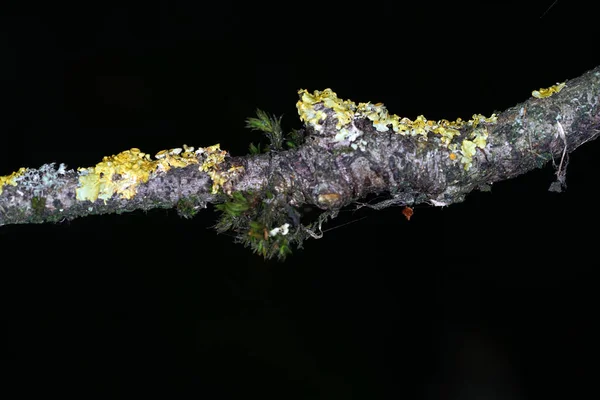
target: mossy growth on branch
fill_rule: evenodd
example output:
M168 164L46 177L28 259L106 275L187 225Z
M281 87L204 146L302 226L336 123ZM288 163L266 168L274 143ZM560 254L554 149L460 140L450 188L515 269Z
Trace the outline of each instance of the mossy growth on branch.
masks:
M237 242L251 248L253 252L262 256L266 259L276 258L281 261L285 260L286 256L292 253L292 248L302 248L303 241L309 237L320 238L322 233L315 233L327 218L335 216L333 212L323 212L314 223L306 225L300 223L300 212L288 203L287 199L283 195L276 196L269 190L258 192L233 192L228 200L214 206L221 214L214 227L218 233L231 232Z
M46 206L46 199L45 197L37 196L33 196L31 200L31 204L32 208L36 214L41 215L43 214Z
M290 232L289 225L277 210L272 194L268 192L263 193L253 192L233 192L231 198L223 203L215 205L215 208L222 213L215 227L218 233L229 231L234 234L236 242L241 243L246 247L250 247L255 253L262 255L266 260L277 256L281 261L291 252L289 246L290 238L294 238L294 233Z
M264 111L256 109L257 118L251 117L246 119L246 127L255 130L261 131L269 139L269 144L261 149L261 142L256 145L250 142L249 150L251 154L258 154L269 151L279 151L284 149L284 144L289 149L297 147L300 143L302 139L301 133L295 129L291 130L286 136L281 125L282 116L278 117L269 114Z
M204 204L198 200L198 198L194 196L184 197L180 198L177 204L176 208L178 215L184 218L189 219L195 216L201 208L204 208Z
M257 191L238 191L228 194L225 201L215 205L215 210L221 213L217 222L214 227L218 233L232 232L236 242L251 248L253 252L262 256L266 259L276 258L282 262L292 252L292 248L302 248L303 241L309 237L318 238L322 236L320 229L323 222L329 218L334 217L336 213L331 211L324 212L318 216L316 221L305 225L300 223L301 214L285 194L278 194L273 190L267 188ZM250 154L259 154L263 152L293 149L301 145L304 138L302 130L293 129L285 135L281 125L282 117L276 117L258 109L256 113L257 117L247 118L245 127L263 132L269 140L269 144L265 146L250 144Z

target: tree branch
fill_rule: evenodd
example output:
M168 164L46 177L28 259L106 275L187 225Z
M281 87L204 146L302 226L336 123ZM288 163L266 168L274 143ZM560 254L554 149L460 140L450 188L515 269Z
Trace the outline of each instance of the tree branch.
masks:
M469 121L429 121L421 116L414 121L389 114L382 104L359 103L339 99L330 89L320 92L299 91L301 98L297 105L304 127L295 137L303 138L288 150L281 150L282 139L278 120L263 113L264 125L259 118L249 120L253 129L269 128L268 136L273 143L268 153L232 157L216 145L196 150L187 147L160 152L155 158L133 149L108 157L94 167L67 170L64 165L47 164L37 169L25 168L0 178L0 225L68 220L89 215L175 207L182 216L190 217L209 203L218 204L223 215L216 227L218 231L234 230L239 241L267 257L287 255L291 243L301 244L307 237L319 237L321 224L343 207L356 204L371 194L389 194L388 200L371 207L380 209L394 205L410 206L421 203L444 207L462 201L468 193L541 167L552 161L557 171L557 180L549 189L557 191L566 186L565 178L568 154L600 134L600 66L562 84L536 91L530 99L491 117L476 115ZM315 206L324 211L316 222L300 224L302 205Z

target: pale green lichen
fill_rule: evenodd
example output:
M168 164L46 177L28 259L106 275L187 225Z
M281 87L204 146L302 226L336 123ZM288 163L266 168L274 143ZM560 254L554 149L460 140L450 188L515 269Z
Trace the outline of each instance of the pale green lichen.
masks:
M55 167L55 163L43 164L39 169L31 168L20 168L17 172L13 172L11 175L0 177L0 195L2 192L2 186L6 185L17 186L21 193L30 193L36 196L42 196L48 191L62 186L66 180L65 176L67 172L65 164L60 164L58 168Z
M472 158L475 154L477 145L472 141L466 139L462 141L461 148L461 155L462 153L461 161L464 165L465 170L467 170L471 167L472 163Z
M480 128L486 124L493 124L497 122L497 116L486 117L480 114L474 114L471 120L465 121L459 118L454 121L444 119L437 121L428 120L422 115L417 116L414 121L394 114L390 115L383 103L361 103L357 105L351 101L338 98L336 93L329 89L321 91L316 90L311 94L305 88L298 91L300 98L296 105L301 120L313 129L319 132L323 132L323 123L328 117L327 110L331 110L333 115L336 119L336 133L333 140L354 149L359 148L364 151L364 140L359 139L363 132L354 125L354 119L367 119L371 121L374 128L380 132L386 132L391 129L397 134L413 136L423 140L428 140L431 132L438 138L441 145L450 150L450 160L458 159L455 152L460 151L461 155L460 161L466 170L470 169L475 147L485 148L488 136L486 128ZM454 139L460 136L462 128L469 128L473 130L469 138L463 138L460 150Z

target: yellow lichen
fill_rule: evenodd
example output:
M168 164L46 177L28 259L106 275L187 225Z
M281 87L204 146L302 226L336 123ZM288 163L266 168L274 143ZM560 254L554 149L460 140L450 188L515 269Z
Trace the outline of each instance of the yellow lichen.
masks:
M106 201L118 194L122 199L131 199L136 195L139 185L148 181L154 174L163 173L173 168L180 168L199 163L198 156L203 155L203 161L199 168L202 171L207 172L213 181L212 190L213 195L230 180L245 170L242 166L232 166L226 171L220 171L220 164L224 162L227 152L221 149L219 144L196 150L192 147L184 144L182 148L177 148L159 151L156 155L156 160L152 160L151 156L135 148L110 156L103 157L102 161L95 166L84 168L78 168L79 174L78 186L76 190L76 199L81 201L88 200L93 202L99 199ZM27 171L25 167L9 175L0 177L0 195L4 185L17 185L16 179Z
M481 123L484 123L493 124L497 122L497 115L493 114L489 117L485 117L484 115L480 114L474 114L471 120L467 121L467 124L475 128L476 127Z
M326 118L326 114L321 110L317 110L314 106L322 103L324 107L330 108L334 111L338 121L336 127L338 130L349 123L352 120L356 106L352 101L339 99L336 93L330 89L326 89L321 92L317 90L311 95L306 89L302 89L297 92L302 97L297 103L300 119L308 124L313 126L318 129L320 126L319 122Z
M115 155L109 156L105 156L102 161L93 167L77 169L82 173L79 180L79 186L76 190L76 198L79 200L89 200L93 201L97 198L104 200L110 199L115 193L120 194L122 198L129 199L135 195L137 186L141 183L147 182L151 173L155 170L156 166L155 162L149 160L145 153L136 148L132 148Z
M532 96L538 98L546 98L551 96L555 93L561 92L562 88L567 84L564 82L562 83L558 83L548 88L541 88L537 90L532 91Z
M111 156L105 156L102 161L95 166L86 168L77 168L80 173L78 186L76 190L76 200L86 200L95 201L96 199L107 200L116 194L125 199L130 199L135 196L139 185L148 181L152 174L156 172L165 172L172 168L179 168L198 163L198 159L192 148L184 145L184 151L179 148L160 151L157 155L158 160L152 160L150 155L142 152L136 147Z
M226 151L220 149L220 144L215 144L215 145L204 148L204 153L207 155L203 163L200 167L200 170L207 172L217 167L221 163L225 160L225 157L227 153Z
M477 147L481 148L482 149L486 147L488 135L487 129L483 128L478 128L473 131L470 135Z
M202 171L207 172L213 181L212 188L212 194L216 194L226 181L228 176L219 170L219 166L225 159L227 152L220 149L220 144L216 144L203 149L207 156L199 169Z
M17 184L15 179L22 175L27 171L27 168L21 167L19 170L14 172L9 175L5 176L0 176L0 194L2 194L3 190L3 186L6 185L16 186Z
M476 152L476 148L484 149L487 144L488 132L486 128L482 126L479 126L471 132L469 136L470 140L464 139L461 144L460 152L462 156L460 161L463 165L465 170L469 170L472 165L472 158ZM477 126L481 122L495 123L496 121L495 115L489 118L486 118L480 115L473 115L473 119L467 123ZM455 158L450 157L454 160Z
M432 132L441 136L440 140L443 145L448 146L452 141L454 137L460 135L460 131L455 128L449 126L449 124L441 123L436 127L432 131Z
M296 105L301 120L316 130L322 130L322 123L328 116L325 110L330 109L337 120L336 127L338 133L334 135L334 140L339 142L356 140L361 134L352 124L353 119L364 118L370 120L377 131L386 132L392 129L396 134L416 136L422 140L428 140L430 132L439 138L441 145L455 152L457 145L452 141L461 134L461 129L467 127L473 130L470 141L476 147L485 148L487 141L487 130L480 128L482 124L493 124L497 122L497 114L488 117L478 114L473 115L472 119L465 121L459 118L454 121L443 119L438 121L428 120L422 115L417 116L414 121L394 114L390 115L383 103L373 104L369 102L356 104L349 100L342 100L330 88L322 91L315 90L311 95L305 88L298 91L300 98ZM465 165L465 169L469 169L472 161L470 157L465 156L465 151L460 152L464 155L461 159ZM470 144L465 145L470 148Z

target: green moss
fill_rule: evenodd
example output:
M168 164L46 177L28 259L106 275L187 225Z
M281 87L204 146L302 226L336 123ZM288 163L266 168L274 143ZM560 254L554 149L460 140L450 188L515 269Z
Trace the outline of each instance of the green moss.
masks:
M249 146L249 150L251 155L256 155L261 153L261 145L259 142L257 146L253 143L251 142Z
M337 156L341 154L346 154L354 152L354 148L353 150L352 147L348 146L341 146L334 149L333 152L334 155Z
M56 223L61 221L64 219L66 219L66 217L59 214L59 213L55 213L47 216L45 220L47 222Z
M300 222L300 217L289 211L294 208L289 204L289 200L284 194L278 193L269 188L256 192L234 192L226 202L215 206L216 211L221 212L218 221L214 227L219 233L229 232L235 237L235 241L242 244L267 260L275 258L282 262L292 251L292 247L302 248L302 243L308 236L306 229Z
M248 210L250 206L249 201L242 192L233 192L230 200L229 200L224 203L214 206L219 210L233 217L239 216L242 213ZM251 192L246 195L251 196Z
M33 210L35 214L40 215L44 214L46 203L46 199L45 197L33 196L31 200L31 205Z
M246 118L246 127L254 130L258 130L263 132L270 142L270 149L275 150L282 150L284 135L281 126L281 116L278 118L259 109L256 109L257 118Z
M257 118L246 118L246 127L252 130L257 130L262 132L269 140L269 144L261 148L261 142L256 145L252 142L249 147L250 154L254 155L272 151L278 151L283 150L285 144L289 150L297 147L302 143L303 135L301 131L293 129L285 135L281 125L282 116L278 117L269 114L257 108L256 112Z
M300 130L292 129L290 133L289 132L286 139L286 145L291 149L295 148L302 144L303 140L303 135Z
M201 208L198 203L197 199L194 195L189 197L185 197L178 200L176 208L178 215L184 218L189 219L195 216Z

